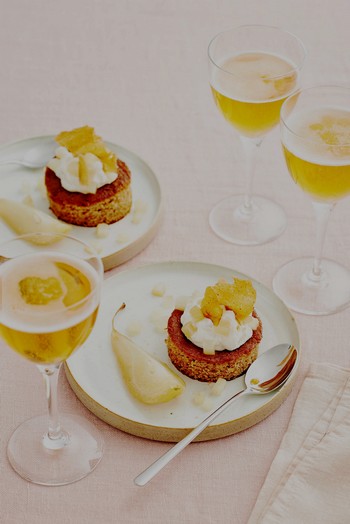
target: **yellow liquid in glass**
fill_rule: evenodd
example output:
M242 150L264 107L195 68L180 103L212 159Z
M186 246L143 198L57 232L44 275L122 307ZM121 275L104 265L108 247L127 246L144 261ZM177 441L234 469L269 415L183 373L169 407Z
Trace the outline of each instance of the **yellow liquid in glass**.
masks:
M297 120L298 114L294 120L294 124L290 126L302 139L287 133L283 145L283 149L288 169L293 179L303 190L311 195L315 200L335 201L350 194L350 112L336 108L325 108L308 114L299 115L299 126Z
M234 56L224 62L217 71L211 86L212 92L217 106L227 121L237 129L240 134L249 137L257 137L262 136L276 126L279 121L281 105L290 93L294 91L297 85L297 73L293 65L283 58L272 54L255 52L257 53L246 53Z
M84 343L92 329L97 315L98 305L92 295L88 299L84 300L91 293L96 279L89 264L80 262L78 266L69 256L65 260L49 259L37 259L38 255L30 255L25 264L18 265L19 258L3 265L4 271L0 273L2 296L2 309L0 317L0 334L9 346L24 357L38 364L51 364L60 362L68 358L75 349ZM61 290L61 296L57 290Z
M78 323L74 326L61 330L45 333L29 333L0 324L0 334L9 346L24 357L38 364L52 364L61 362L67 359L75 349L82 345L89 335L94 325L97 313L97 308L89 317Z

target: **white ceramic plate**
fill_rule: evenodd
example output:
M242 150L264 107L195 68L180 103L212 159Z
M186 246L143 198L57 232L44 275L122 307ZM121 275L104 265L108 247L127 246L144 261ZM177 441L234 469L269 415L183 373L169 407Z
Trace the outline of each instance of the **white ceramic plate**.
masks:
M109 148L130 167L132 178L133 207L128 215L117 223L110 225L108 237L102 240L96 237L96 228L90 228L74 226L70 234L97 247L103 260L106 271L128 260L145 248L155 235L160 224L162 211L161 196L161 190L158 179L148 165L135 154L117 145L106 142ZM44 169L30 169L12 164L0 166L1 197L13 200L22 201L28 194L32 197L35 207L53 216L49 208L49 204L44 192L40 188L40 182L43 178ZM54 142L53 136L43 136L7 144L0 147L0 160L20 158L31 148L41 147ZM0 238L4 241L13 237L15 233L0 219ZM135 204L139 200L145 208L139 223L133 223L133 211Z
M193 403L193 396L196 392L204 391L213 408L244 387L243 376L228 382L224 391L219 397L209 396L209 385L184 377L186 384L185 392L179 397L167 403L153 406L144 405L133 398L124 385L116 359L111 348L110 336L112 317L123 301L128 306L118 316L116 321L120 331L126 333L130 323L137 322L141 327L141 333L133 338L138 345L175 369L169 360L165 343L166 332L157 332L151 318L160 312L167 318L174 307L174 300L181 295L189 295L196 290L203 290L222 277L230 280L233 275L242 278L250 278L231 269L209 264L192 262L166 262L129 269L107 279L104 283L101 306L96 326L86 344L69 359L65 368L69 382L80 400L102 420L128 433L155 440L172 441L180 440L189 430L200 422L209 413ZM296 367L287 383L277 391L263 396L246 396L240 399L199 436L196 440L206 440L223 437L247 428L263 419L278 407L290 392L295 377ZM263 339L260 345L260 353L277 344L287 342L299 347L299 336L295 322L287 309L272 291L252 279L257 294L256 309L263 323ZM152 290L157 283L164 283L166 288L165 297L152 296Z

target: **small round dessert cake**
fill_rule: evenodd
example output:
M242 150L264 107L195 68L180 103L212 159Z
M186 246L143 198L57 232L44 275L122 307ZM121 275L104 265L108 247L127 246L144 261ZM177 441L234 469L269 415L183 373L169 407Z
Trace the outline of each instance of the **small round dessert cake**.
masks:
M168 321L168 333L167 344L169 357L176 368L190 378L205 382L214 382L221 378L230 381L245 372L257 357L259 344L262 338L262 323L254 309L256 293L250 281L234 279L234 284L220 281L214 286L207 288L203 298L199 295L193 295L184 311L176 309L172 312Z
M50 208L59 219L65 222L79 226L94 227L101 223L111 224L123 218L129 213L132 203L131 180L131 174L127 165L106 148L100 137L95 135L93 128L85 126L66 132L61 133L55 138L59 146L53 159L48 163L45 173L45 182Z

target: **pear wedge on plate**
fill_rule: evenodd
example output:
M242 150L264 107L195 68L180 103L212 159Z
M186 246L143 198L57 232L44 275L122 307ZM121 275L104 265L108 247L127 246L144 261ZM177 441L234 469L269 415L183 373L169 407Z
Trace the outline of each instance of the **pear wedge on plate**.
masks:
M183 379L170 369L168 365L158 360L149 354L133 342L133 341L116 330L113 321L112 328L112 347L118 361L124 381L128 389L134 398L146 404L157 404L167 402L182 394L185 388L185 383ZM126 306L123 304L116 314Z
M7 199L0 198L0 216L5 222L15 233L19 235L31 233L54 233L50 235L43 237L43 243L52 243L59 239L54 234L65 234L71 230L72 226L53 217L31 206L18 202Z

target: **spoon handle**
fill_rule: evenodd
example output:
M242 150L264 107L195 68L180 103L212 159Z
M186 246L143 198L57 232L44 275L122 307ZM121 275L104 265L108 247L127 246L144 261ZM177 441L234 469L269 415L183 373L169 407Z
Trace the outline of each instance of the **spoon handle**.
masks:
M27 161L22 160L18 160L12 159L14 160L8 159L10 160L4 160L0 161L0 166L9 165L18 165L31 169L36 169L40 167L44 167L45 163L43 161L39 163L35 163Z
M2 160L0 161L0 165L17 164L22 165L22 162L19 160L14 159L10 159L8 160Z
M248 392L248 388L237 393L222 404L209 415L198 425L192 430L181 440L166 452L134 479L134 483L139 486L143 486L148 482L174 458L190 443L214 420L238 398Z

